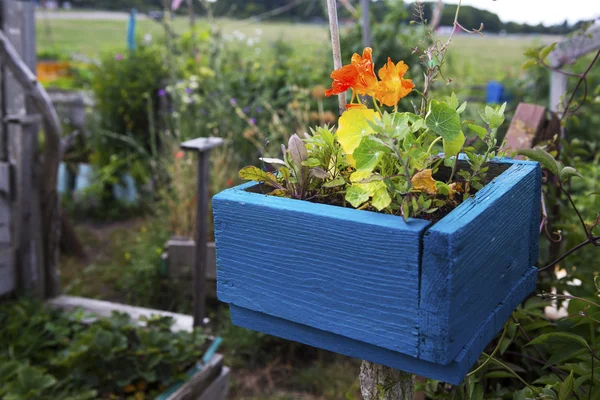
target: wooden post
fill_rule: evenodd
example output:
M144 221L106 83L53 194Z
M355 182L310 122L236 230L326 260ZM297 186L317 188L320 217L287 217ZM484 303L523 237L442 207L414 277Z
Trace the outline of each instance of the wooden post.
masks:
M361 7L362 29L362 35L363 47L371 47L370 26L370 21L369 4L370 0L361 0Z
M340 44L339 33L339 29L337 11L337 7L336 0L327 0L328 11L332 45L332 49L334 65L334 69L338 69L342 67L342 61ZM346 94L341 92L338 96L339 104L339 113L340 115L345 111L346 107Z
M186 151L195 151L199 154L198 165L197 198L196 217L196 230L195 245L196 253L192 272L193 302L193 308L194 326L202 326L205 315L206 277L206 251L208 212L210 168L210 149L223 145L223 138L199 138L187 141L181 144L181 148Z
M360 371L360 383L361 393L364 400L404 400L413 399L414 393L414 389L413 376L409 373L396 370L392 368L366 361L363 360Z

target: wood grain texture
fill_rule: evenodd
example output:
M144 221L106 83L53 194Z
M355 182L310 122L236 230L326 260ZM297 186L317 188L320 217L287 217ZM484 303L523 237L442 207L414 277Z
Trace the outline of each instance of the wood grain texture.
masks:
M541 179L541 172L537 163L515 162L511 167L450 213L426 232L424 238L421 284L419 358L443 364L450 363L473 334L481 322L487 318L516 281L536 262L538 244L536 228L539 224L539 210Z
M217 256L217 291L220 300L235 305L392 350L416 356L418 333L419 253L420 236L429 223L421 220L411 220L407 223L395 216L263 195L245 191L252 183L219 193L213 199Z
M518 280L492 313L483 322L456 358L448 365L438 364L413 357L325 331L233 305L231 307L232 322L236 325L261 332L313 346L360 359L384 365L404 371L453 384L459 384L467 373L490 340L496 335L512 312L529 292L535 288L537 273L536 268L530 268L528 272Z
M253 182L219 193L213 200L217 257L217 283L219 299L230 304L235 324L447 382L458 383L514 309L535 287L539 231L541 184L541 169L536 162L502 159L492 163L495 179L433 226L422 220L412 219L406 225L401 217L263 195Z

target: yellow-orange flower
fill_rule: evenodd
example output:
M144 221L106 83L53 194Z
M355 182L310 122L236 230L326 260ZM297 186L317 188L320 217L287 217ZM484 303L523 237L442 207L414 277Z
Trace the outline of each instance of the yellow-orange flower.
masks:
M415 86L410 79L405 79L403 78L409 67L402 61L398 62L395 66L389 57L387 64L379 70L378 74L381 80L378 84L375 96L381 103L390 106L395 106L399 100L409 94Z
M372 49L368 47L363 50L362 56L356 53L352 56L351 61L352 65L355 65L358 73L357 80L353 87L359 95L366 95L373 96L377 88L377 78L374 71L374 67L372 57Z
M326 97L344 92L350 88L354 89L359 95L374 95L377 88L377 78L374 72L374 67L372 59L372 48L364 48L362 56L356 53L352 56L351 63L333 71L330 76L333 80L331 89L325 90Z

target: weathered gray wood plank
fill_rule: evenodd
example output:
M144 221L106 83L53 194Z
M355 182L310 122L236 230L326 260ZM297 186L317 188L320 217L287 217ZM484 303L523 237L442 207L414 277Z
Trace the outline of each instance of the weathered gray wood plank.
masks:
M192 376L190 380L184 383L178 390L168 397L168 400L193 400L198 399L217 400L217 398L206 396L205 398L205 391L220 377L223 367L223 356L219 354L216 354L207 365L204 366L201 371ZM213 392L216 390L213 387Z
M141 317L161 316L173 318L174 322L172 329L174 331L192 331L193 327L193 317L188 315L174 313L158 310L132 306L123 304L74 296L61 295L47 301L52 306L67 310L71 310L79 307L100 317L107 317L111 315L113 311L129 314L134 320L144 326L143 322L139 321Z

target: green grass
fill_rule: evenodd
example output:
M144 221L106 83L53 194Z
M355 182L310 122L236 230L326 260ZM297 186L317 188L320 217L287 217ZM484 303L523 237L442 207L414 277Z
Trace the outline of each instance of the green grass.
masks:
M36 34L37 44L39 52L55 49L64 51L81 53L90 56L96 56L102 53L123 51L126 46L127 21L113 20L67 20L40 18L36 24ZM217 24L225 35L232 35L235 31L239 31L247 38L260 38L259 46L264 46L278 38L292 42L301 48L327 46L329 41L327 27L323 25L280 23L248 23L227 19L218 19ZM146 19L137 21L136 36L142 37L149 33L154 40L161 40L164 36L164 28L159 23ZM172 21L172 28L178 35L190 29L186 18L177 18ZM208 22L204 19L199 19L197 26L199 30L208 30Z
M557 38L549 37L509 37L469 35L455 35L450 52L450 57L446 73L459 85L485 84L489 80L519 76L521 65L525 60L523 53L527 47L537 44L548 43ZM64 51L82 53L93 57L106 52L122 52L126 45L127 21L91 20L63 20L42 18L37 21L37 39L38 51L57 49ZM246 39L236 41L250 51L256 48L266 48L273 40L282 39L298 48L298 57L304 57L310 60L315 54L315 50L321 49L328 52L329 44L328 27L324 25L276 22L254 22L220 19L216 22L224 35L233 36L236 31L243 34ZM139 20L136 34L141 37L147 34L151 34L154 40L161 40L164 36L164 28L159 24L150 20ZM184 33L188 29L187 18L175 18L172 23L175 33ZM204 19L198 19L198 29L204 30L208 29L208 22ZM247 45L247 38L261 39L250 46ZM377 51L377 45L373 44L374 50Z

